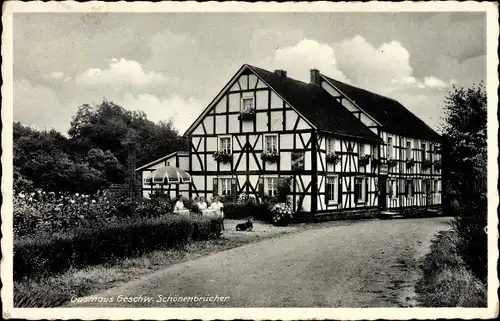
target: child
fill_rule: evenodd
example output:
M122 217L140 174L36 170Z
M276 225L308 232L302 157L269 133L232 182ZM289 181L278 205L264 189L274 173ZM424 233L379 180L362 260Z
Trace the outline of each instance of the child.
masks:
M213 210L215 215L220 219L221 223L221 229L224 230L225 230L224 225L224 216L223 209L224 205L223 204L220 200L220 197L216 196L213 201L211 205L210 209Z

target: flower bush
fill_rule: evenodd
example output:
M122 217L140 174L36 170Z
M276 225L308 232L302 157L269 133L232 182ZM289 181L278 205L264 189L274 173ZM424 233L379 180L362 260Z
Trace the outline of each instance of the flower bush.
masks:
M35 192L27 193L20 193L14 196L13 203L13 228L16 236L23 236L43 232L53 233L58 232L64 232L79 227L86 227L120 221L129 218L159 217L172 212L172 204L164 199L139 199L132 201L124 197L109 197L104 191L93 195L46 192L41 190Z
M230 162L232 158L232 155L226 151L224 150L220 151L218 151L214 152L213 157L213 159L219 162L226 163Z
M381 162L380 163L380 159L376 158L373 158L371 163L373 167L375 167L379 166Z
M407 168L410 168L414 166L415 164L415 160L413 159L408 159L407 158L406 163Z
M432 162L429 160L427 159L423 161L422 164L422 169L424 170L428 169L432 166Z
M360 166L366 166L369 162L371 158L371 155L367 155L369 154L365 155L359 158L359 162Z
M339 155L335 153L330 153L326 155L326 161L335 165L340 161L340 155Z
M389 168L396 166L397 162L395 159L391 158L387 159L387 164Z
M277 162L280 156L279 155L278 151L274 148L271 151L267 150L262 152L261 157L261 158L263 161L267 161L273 163Z
M437 172L438 171L442 169L442 164L441 160L438 160L434 162L434 168Z
M293 218L293 211L290 204L286 203L277 203L272 208L271 210L272 220L273 225L284 226L288 225L292 220Z
M241 120L250 120L254 119L255 115L255 110L253 107L250 107L243 109L238 116L238 119Z

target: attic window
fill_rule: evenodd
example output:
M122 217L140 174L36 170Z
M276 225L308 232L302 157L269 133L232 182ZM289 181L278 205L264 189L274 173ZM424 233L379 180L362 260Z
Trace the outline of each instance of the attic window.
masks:
M244 112L253 111L254 109L254 98L252 97L242 97L241 101L240 112Z

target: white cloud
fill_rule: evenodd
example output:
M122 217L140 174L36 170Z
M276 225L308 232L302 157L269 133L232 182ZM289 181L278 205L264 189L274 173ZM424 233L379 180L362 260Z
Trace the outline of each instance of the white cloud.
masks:
M449 84L433 76L426 76L428 77L424 77L424 83L427 87L431 88L442 89L446 88L450 85Z
M55 79L63 79L64 75L64 73L62 72L51 72L50 77L50 78Z
M154 86L164 85L169 83L176 82L176 78L168 76L166 73L146 70L137 61L124 59L124 58L118 59L112 58L107 69L91 68L80 74L75 79L77 84L90 87L100 86L104 86L111 90L117 91L128 90L126 89L138 90Z
M287 70L290 76L309 83L309 70L314 68L319 69L322 73L342 81L350 82L349 81L342 72L338 70L337 63L335 57L335 52L333 48L325 44L320 43L314 40L305 39L292 46L276 50L273 64L276 69L283 69Z
M206 103L197 98L191 97L182 97L179 95L175 94L165 97L159 97L150 93L146 93L135 95L128 93L121 99L116 99L112 101L129 110L140 110L145 112L149 120L154 121L165 121L172 119L173 125L178 129L180 134L181 134L191 125L194 120L203 110L206 106Z

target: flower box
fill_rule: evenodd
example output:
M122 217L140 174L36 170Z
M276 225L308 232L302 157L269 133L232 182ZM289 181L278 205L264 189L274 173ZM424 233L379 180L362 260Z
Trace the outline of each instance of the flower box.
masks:
M231 161L232 157L232 155L226 151L215 151L213 155L213 159L219 162L225 163L229 163Z
M407 158L406 163L407 168L412 168L415 164L415 160L413 159L408 159Z
M436 171L440 171L442 169L442 165L441 160L438 160L434 162L434 168Z
M326 155L326 161L327 163L331 163L335 165L340 161L340 155L339 155L335 153L330 153Z
M391 159L387 159L387 164L389 168L396 166L397 162L395 159L389 158Z
M372 159L371 163L373 167L375 167L379 166L381 162L380 163L380 159L379 159L373 158L375 159Z
M263 151L261 155L261 159L268 162L273 163L277 162L280 157L279 154L276 149L271 150L273 151Z
M255 117L255 109L253 108L248 108L243 110L242 110L238 116L238 119L241 120L253 120Z
M432 166L432 162L429 160L424 160L422 163L422 170L426 170L430 168Z
M369 154L365 155L359 158L359 162L360 166L365 166L369 164L371 157L371 155L367 155Z

